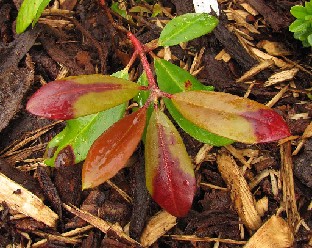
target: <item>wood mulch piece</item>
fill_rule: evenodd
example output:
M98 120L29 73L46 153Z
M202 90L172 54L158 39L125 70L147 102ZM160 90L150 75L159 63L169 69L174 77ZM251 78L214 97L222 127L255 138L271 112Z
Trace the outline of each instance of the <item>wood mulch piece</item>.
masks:
M238 143L220 148L202 144L180 130L188 151L194 162L198 186L192 209L185 218L176 218L163 211L150 197L145 186L143 145L139 147L124 169L111 180L94 189L81 191L81 164L75 165L70 164L56 168L45 167L42 163L46 145L66 124L59 122L54 122L30 115L25 110L25 102L40 86L61 76L98 73L110 74L123 68L131 58L131 46L122 29L126 28L137 34L139 39L145 43L157 38L163 25L173 16L194 11L192 1L161 0L162 12L156 19L144 13L131 13L129 18L125 19L94 1L64 0L61 5L51 2L50 10L44 13L35 27L20 35L15 34L15 20L21 1L1 0L0 8L0 133L0 247L148 247L283 247L312 247L312 171L311 166L312 136L311 71L311 49L302 47L287 30L293 19L288 10L299 1L248 0L236 1L219 0L222 11L219 25L212 33L190 42L185 46L170 47L172 62L189 70L204 84L214 86L216 90L247 97L274 108L287 121L293 136L278 143L247 145ZM168 51L160 49L154 52L159 56L168 56ZM134 6L135 1L124 1L127 10ZM141 73L140 68L131 72L134 78ZM153 6L141 0L141 5L149 9Z

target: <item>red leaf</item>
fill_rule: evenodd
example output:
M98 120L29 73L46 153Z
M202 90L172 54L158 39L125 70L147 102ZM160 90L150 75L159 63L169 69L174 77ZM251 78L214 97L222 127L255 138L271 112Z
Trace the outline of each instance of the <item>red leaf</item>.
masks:
M127 161L135 150L142 136L146 120L146 108L142 108L137 111L127 116L120 120L112 126L105 132L94 142L89 151L82 169L82 188L85 189L97 186L114 176L119 170L123 168Z
M129 100L139 92L139 85L129 81L111 76L97 74L92 75L88 75L74 76L51 82L45 85L36 92L30 99L27 104L26 109L33 114L52 119L60 119L65 120L102 111L111 108Z
M151 116L147 130L145 153L146 167L146 179L147 187L154 200L162 207L171 214L179 217L187 214L191 207L196 188L196 182L192 164L185 147L182 139L172 123L164 113L156 109Z

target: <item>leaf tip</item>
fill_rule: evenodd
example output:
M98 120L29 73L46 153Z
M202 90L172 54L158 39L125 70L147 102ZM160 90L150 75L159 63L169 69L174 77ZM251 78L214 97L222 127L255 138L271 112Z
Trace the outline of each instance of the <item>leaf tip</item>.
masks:
M291 135L289 128L287 124L284 120L281 115L280 115L272 109L261 109L256 112L247 112L242 115L248 119L251 123L253 127L257 143L271 142L279 140L287 137Z

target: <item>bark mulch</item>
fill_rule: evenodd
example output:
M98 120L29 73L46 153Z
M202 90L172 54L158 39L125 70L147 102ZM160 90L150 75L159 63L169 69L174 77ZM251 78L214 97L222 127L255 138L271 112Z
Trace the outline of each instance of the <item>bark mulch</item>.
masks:
M171 47L169 52L161 48L154 52L159 56L170 56L172 62L187 69L206 85L213 85L216 91L222 91L250 98L273 108L285 118L293 136L278 143L248 145L237 143L224 147L214 147L200 143L181 131L188 152L194 163L198 186L192 209L185 218L176 218L163 211L150 197L145 187L143 144L140 145L126 167L111 180L94 189L81 191L81 164L72 165L69 157L64 156L63 166L56 168L47 167L42 163L47 143L65 126L65 122L54 122L31 115L25 111L25 103L34 92L44 84L63 76L98 73L110 74L123 68L130 59L132 48L122 28L130 29L145 44L160 36L161 27L174 16L194 11L192 1L165 0L159 1L120 1L119 7L129 10L137 5L152 10L154 3L159 3L162 11L156 18L145 12L140 13L128 12L128 19L124 18L93 1L81 1L69 0L52 2L37 24L19 36L15 32L15 21L21 1L0 0L0 203L0 247L138 247L142 246L161 247L283 247L312 247L312 176L311 73L311 48L303 48L287 29L293 19L289 12L290 8L300 1L283 1L263 0L219 1L221 9L220 23L213 33L203 36L184 45ZM134 81L143 70L139 66L130 72Z

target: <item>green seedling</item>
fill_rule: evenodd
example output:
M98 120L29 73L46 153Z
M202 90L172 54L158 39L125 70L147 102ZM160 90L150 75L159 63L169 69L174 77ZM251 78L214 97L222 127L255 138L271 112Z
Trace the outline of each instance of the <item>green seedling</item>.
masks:
M275 141L290 135L288 127L280 115L268 107L248 99L225 93L214 92L212 87L205 86L186 71L162 59L158 58L137 39L130 31L128 37L134 46L134 53L126 69L111 76L96 74L69 77L48 83L37 91L27 103L27 110L34 114L52 119L68 120L66 128L50 142L49 148L56 148L55 154L44 162L50 165L60 166L64 152L69 153L73 164L85 160L82 171L82 188L86 189L98 186L114 176L126 163L143 138L145 149L146 186L155 201L174 216L185 216L191 207L196 189L196 181L192 163L181 137L175 126L159 106L160 101L163 100L171 116L183 130L202 142L220 146L236 141L244 142L250 144ZM158 41L158 46L170 46L191 40L212 31L218 23L217 19L207 14L188 14L172 19L163 30ZM136 83L128 80L127 71L136 59L139 58L145 71ZM139 106L132 109L131 113L125 115L127 103L132 99ZM149 53L153 58L157 82L147 58Z

